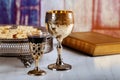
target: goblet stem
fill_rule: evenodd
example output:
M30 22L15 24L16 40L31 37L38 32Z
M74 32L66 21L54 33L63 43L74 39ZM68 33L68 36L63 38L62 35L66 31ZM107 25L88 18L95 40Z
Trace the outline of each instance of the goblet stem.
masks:
M58 41L57 49L58 55L57 62L56 60L56 65L62 65L63 62L62 61L61 52L62 54L62 46L60 41Z
M57 48L58 56L57 61L56 59L56 63L55 63L48 65L48 68L52 70L56 70L60 71L69 70L73 67L72 66L63 62L61 55L62 51L62 46L61 41L58 40L58 44L56 48Z
M37 70L38 72L39 69L38 65L39 59L35 59L35 70Z

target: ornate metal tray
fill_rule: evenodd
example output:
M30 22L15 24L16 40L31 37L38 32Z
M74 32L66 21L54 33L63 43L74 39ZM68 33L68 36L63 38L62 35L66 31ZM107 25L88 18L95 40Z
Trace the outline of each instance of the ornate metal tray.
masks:
M30 52L29 47L29 43L27 38L23 39L1 39L0 37L0 56L3 57L16 57L20 59L23 63L25 66L26 67L30 66L32 64L33 60L33 59L30 53L28 52ZM45 53L46 53L50 52L53 48L53 47L52 43L53 45L52 38L53 37L49 36L48 35L45 47Z
M28 55L29 53L29 44L28 39L0 39L0 56L9 56L14 57L22 55ZM52 37L48 36L45 49L45 53L47 53L51 51L53 46L52 45Z
M28 40L26 39L0 39L0 56L16 56L25 55L26 52L28 55L29 51Z
M3 57L16 57L20 59L26 68L27 67L31 66L32 62L33 64L33 59L31 55L30 53L29 55L30 50L29 49L29 44L28 39L0 39L0 56ZM45 53L46 53L50 52L53 48L53 47L52 43L53 45L52 38L53 37L48 36L47 41L45 47Z

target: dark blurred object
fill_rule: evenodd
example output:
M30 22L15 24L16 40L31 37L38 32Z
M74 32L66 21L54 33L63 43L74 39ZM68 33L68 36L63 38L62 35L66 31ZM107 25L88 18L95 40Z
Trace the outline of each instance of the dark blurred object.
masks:
M0 24L15 24L16 23L15 20L16 22L15 17L16 17L15 14L15 1L13 0L0 0Z
M40 10L41 4L41 0L0 0L0 24L10 24L25 25L29 25L40 26L40 17L41 19L40 14L41 14L40 12L41 8Z

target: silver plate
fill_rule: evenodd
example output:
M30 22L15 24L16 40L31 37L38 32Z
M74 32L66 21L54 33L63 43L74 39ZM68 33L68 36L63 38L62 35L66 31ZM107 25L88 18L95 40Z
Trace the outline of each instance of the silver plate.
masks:
M16 56L25 55L29 55L29 51L30 53L29 48L29 43L27 38L23 39L0 39L0 56ZM51 36L48 36L47 39L46 44L45 48L46 46L45 50L45 54L46 53L50 52L53 48L53 41L52 43L53 39ZM40 30L45 31L45 28L41 27L39 27ZM13 29L17 27L17 25L10 25L14 28ZM1 26L6 26L4 25L0 25ZM35 27L34 25L33 27Z

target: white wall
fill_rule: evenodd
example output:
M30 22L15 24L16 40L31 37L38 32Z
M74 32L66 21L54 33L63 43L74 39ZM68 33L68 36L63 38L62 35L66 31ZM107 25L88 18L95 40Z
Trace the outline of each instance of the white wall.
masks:
M45 26L45 12L48 10L59 9L63 9L72 10L74 13L74 21L75 19L74 31L78 32L79 31L83 32L84 31L90 31L91 29L91 24L92 20L91 22L92 14L92 0L41 0L41 25L44 26Z
M41 25L44 26L45 26L45 15L46 11L50 10L59 9L64 9L64 1L62 0L41 0Z

